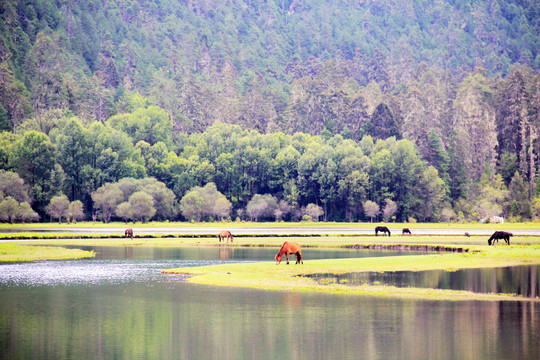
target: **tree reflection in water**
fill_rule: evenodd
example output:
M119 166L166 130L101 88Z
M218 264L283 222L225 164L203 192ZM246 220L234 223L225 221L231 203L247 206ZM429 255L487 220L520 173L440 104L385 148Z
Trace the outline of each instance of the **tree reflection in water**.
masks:
M320 284L339 283L353 286L358 285L379 283L399 287L409 287L462 290L480 293L492 293L515 294L530 298L538 297L540 293L539 275L540 267L535 265L510 267L478 269L465 269L451 272L442 270L419 271L375 272L336 274L317 274L308 276L317 280Z

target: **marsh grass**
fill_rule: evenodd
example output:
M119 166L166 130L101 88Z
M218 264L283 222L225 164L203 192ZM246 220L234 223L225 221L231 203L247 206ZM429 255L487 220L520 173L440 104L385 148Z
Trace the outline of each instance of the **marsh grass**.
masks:
M4 244L0 244L0 262L15 262L30 261L53 260L63 260L74 259L91 258L95 257L95 253L92 251L85 251L78 249L68 249L60 247L50 246L35 246L23 245L6 243Z

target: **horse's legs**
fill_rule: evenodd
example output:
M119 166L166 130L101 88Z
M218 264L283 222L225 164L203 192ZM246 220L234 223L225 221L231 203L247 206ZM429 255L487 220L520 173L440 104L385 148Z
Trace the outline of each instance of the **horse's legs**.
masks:
M290 253L286 252L287 266L289 263L289 254Z

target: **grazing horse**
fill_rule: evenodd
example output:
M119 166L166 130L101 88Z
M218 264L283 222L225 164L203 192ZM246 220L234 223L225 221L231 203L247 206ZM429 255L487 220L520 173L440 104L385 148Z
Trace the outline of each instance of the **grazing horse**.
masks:
M286 254L287 264L289 264L289 254L292 254L291 253L296 255L296 264L302 263L303 265L303 258L301 254L301 251L299 243L286 241L283 244L277 255L275 256L276 264L277 265L281 262L283 254Z
M233 236L230 231L224 230L225 231L221 231L218 236L220 243L223 239L224 242L226 238L228 243L229 239L230 239L231 243L233 242Z
M378 236L378 233L380 232L384 233L383 234L384 237L387 233L389 237L391 234L390 230L385 226L377 226L375 229L375 235Z
M513 234L508 232L502 231L495 231L492 235L488 240L488 245L494 245L495 241L497 241L497 243L499 239L504 239L505 242L509 245L510 245L510 237L514 235Z
M132 241L133 239L133 230L131 229L126 229L125 232L125 237L130 237Z
M405 227L402 231L402 234L411 234L411 233L410 229L406 228Z

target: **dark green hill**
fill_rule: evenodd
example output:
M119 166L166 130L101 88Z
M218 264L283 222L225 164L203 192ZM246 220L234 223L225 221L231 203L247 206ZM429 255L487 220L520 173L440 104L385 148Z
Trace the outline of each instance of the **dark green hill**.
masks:
M184 117L192 120L178 128L198 132L217 120L241 123L244 118L262 116L249 112L250 103L261 104L265 118L256 120L257 128L264 129L270 123L278 126L290 99L294 79L306 75L312 76L325 61L333 60L349 79L362 87L375 80L384 92L391 91L414 76L420 63L457 74L470 71L477 66L485 68L489 77L506 76L513 64L520 63L538 69L540 65L539 18L540 6L537 1L363 1L217 0L124 0L120 1L80 0L4 0L0 5L0 59L2 63L2 106L15 127L25 118L52 108L69 109L76 115L88 121L97 120L103 121L111 115L126 110L120 98L126 89L135 90L146 96L154 96L157 102L179 120ZM192 99L162 99L176 90Z

